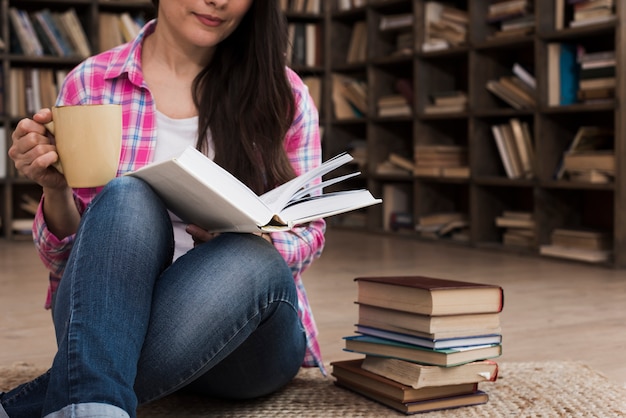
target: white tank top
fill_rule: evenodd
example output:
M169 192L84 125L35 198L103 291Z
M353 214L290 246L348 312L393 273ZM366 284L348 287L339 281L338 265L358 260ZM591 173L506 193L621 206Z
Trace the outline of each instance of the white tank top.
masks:
M195 146L197 138L198 120L198 116L194 117L182 119L173 119L157 111L157 138L155 152L153 161L157 162L173 158L181 154L188 145ZM193 239L185 230L186 224L181 221L177 216L170 212L170 217L172 221L175 241L175 249L174 260L193 248ZM213 159L214 155L214 151L209 131L207 134L209 146L209 158Z

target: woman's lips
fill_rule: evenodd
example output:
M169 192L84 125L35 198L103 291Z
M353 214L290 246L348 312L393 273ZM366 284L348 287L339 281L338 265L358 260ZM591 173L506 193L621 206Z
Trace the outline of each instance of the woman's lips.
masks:
M209 15L204 15L196 14L197 17L200 22L207 26L215 27L218 26L223 23L223 20L219 18Z

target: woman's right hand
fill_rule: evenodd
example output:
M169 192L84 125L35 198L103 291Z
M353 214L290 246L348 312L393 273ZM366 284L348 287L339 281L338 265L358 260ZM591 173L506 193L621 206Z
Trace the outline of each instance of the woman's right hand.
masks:
M12 144L8 152L9 157L13 160L16 168L21 174L45 188L54 189L64 189L68 188L64 175L54 168L53 164L58 161L58 155L55 147L44 125L52 120L52 111L46 108L41 110L34 115L32 119L26 118L21 120L12 134Z

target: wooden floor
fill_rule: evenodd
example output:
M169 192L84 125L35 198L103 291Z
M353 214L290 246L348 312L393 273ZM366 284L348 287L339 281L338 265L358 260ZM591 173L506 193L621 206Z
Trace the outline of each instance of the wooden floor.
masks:
M555 260L432 243L427 243L409 239L337 230L328 232L325 253L305 274L304 278L318 324L323 354L326 362L361 356L342 351L342 337L352 334L356 317L354 277L366 275L424 275L443 278L499 284L505 289L505 306L502 313L503 351L502 361L574 360L584 362L622 386L626 386L626 272ZM45 273L31 243L0 240L0 365L6 366L22 360L47 367L55 351L54 337L49 312L43 309L46 287Z

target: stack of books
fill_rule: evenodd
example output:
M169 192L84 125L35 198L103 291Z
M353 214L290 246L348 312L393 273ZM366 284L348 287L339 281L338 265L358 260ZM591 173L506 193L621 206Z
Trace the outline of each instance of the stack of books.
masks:
M421 144L414 147L414 159L415 165L413 175L418 176L441 177L458 177L465 178L469 177L468 156L467 147L458 145L423 145Z
M487 22L494 25L497 25L498 29L490 36L496 38L507 36L523 36L533 33L535 26L535 18L533 12L533 2L526 0L492 0L488 8L487 18Z
M567 178L572 181L592 183L609 183L613 181L615 174L615 170L614 133L613 129L596 126L581 126L578 129L572 141L569 146L564 152L562 161L555 176L558 179Z
M584 103L594 103L612 101L615 95L616 79L616 59L614 50L590 52L585 51L579 55L578 60L580 64L579 82L579 86L577 94L580 101Z
M379 117L412 116L412 108L410 103L408 103L404 95L397 93L399 94L391 94L382 96L377 99L378 115Z
M573 18L570 22L570 27L578 27L614 21L616 19L615 10L615 0L568 0L569 5L573 8Z
M503 211L501 216L496 217L495 222L497 227L505 229L502 235L502 241L505 246L512 246L528 248L534 248L536 241L535 223L532 212L520 211Z
M425 215L419 217L415 226L415 230L419 233L421 237L432 238L438 238L450 236L460 230L465 230L469 229L468 218L467 214L459 212L432 212L432 213Z
M589 262L607 262L611 256L613 243L609 232L595 229L583 228L555 228L551 234L551 244L540 246L540 253L543 255Z
M456 113L464 112L467 108L468 102L468 98L466 92L455 90L450 91L442 91L431 94L431 104L424 106L424 113L427 114Z
M467 11L455 7L438 1L429 1L425 3L424 24L425 30L424 41L422 48L424 52L446 49L451 47L463 45L467 42L468 32L468 24L469 20Z
M345 337L345 351L364 354L365 358L332 362L332 373L339 385L405 413L411 413L481 404L488 401L488 395L478 388L479 383L496 381L499 366L492 359L500 356L502 339L499 315L503 306L503 292L500 286L416 276L406 277L362 277L355 279L358 287L358 320L356 331L359 335Z

